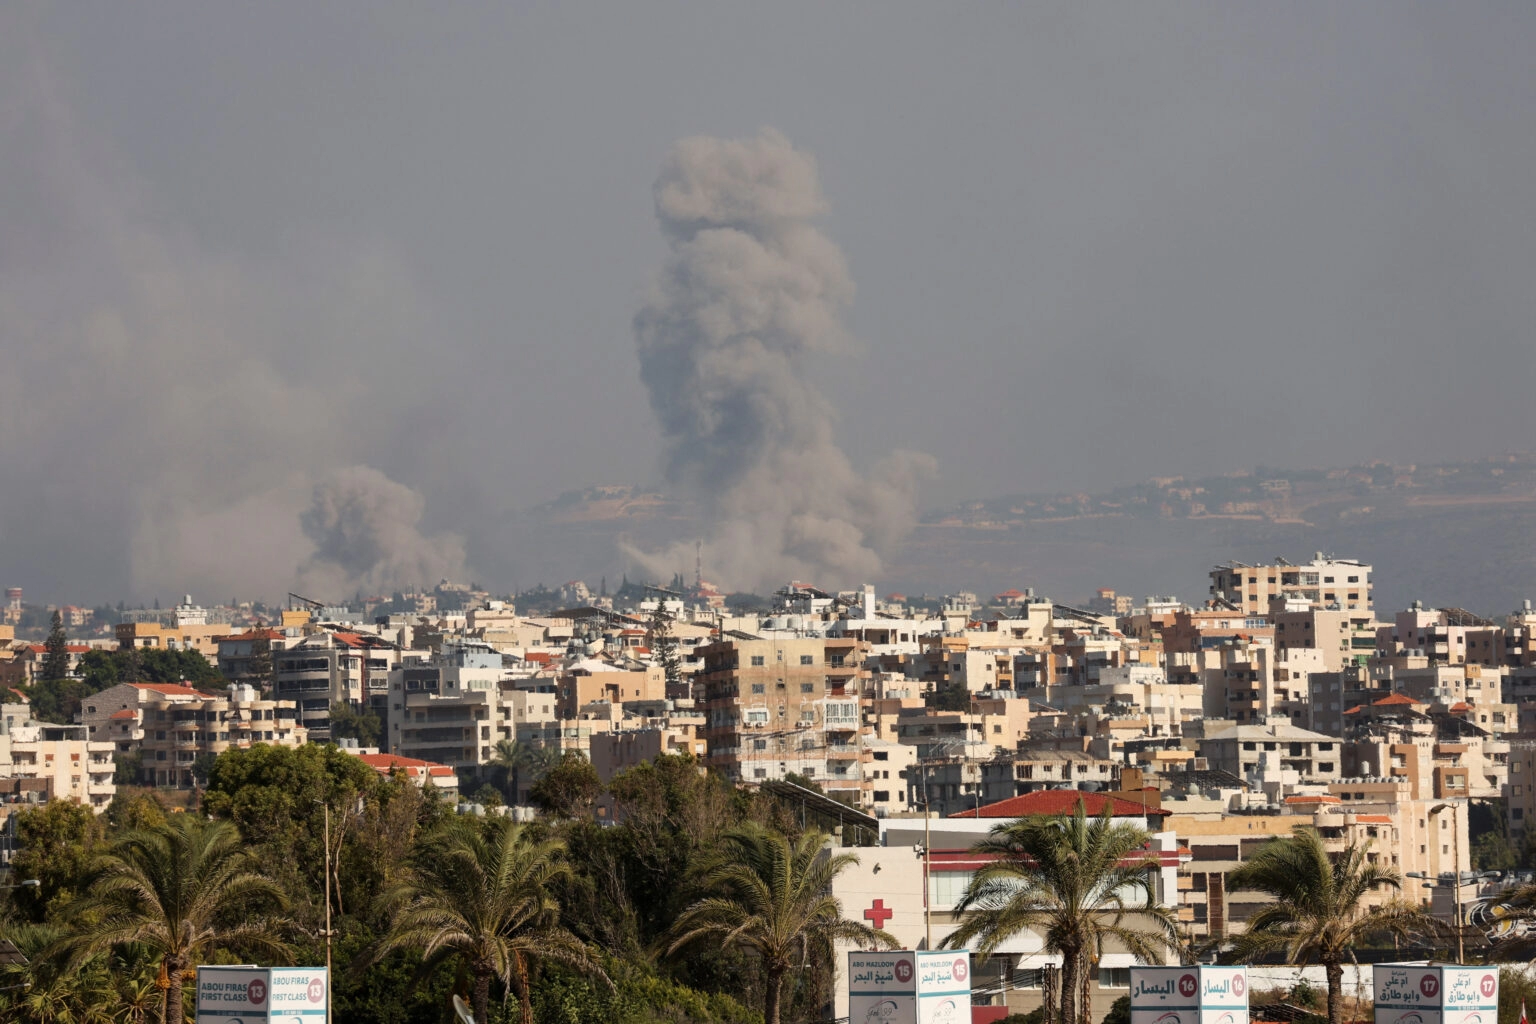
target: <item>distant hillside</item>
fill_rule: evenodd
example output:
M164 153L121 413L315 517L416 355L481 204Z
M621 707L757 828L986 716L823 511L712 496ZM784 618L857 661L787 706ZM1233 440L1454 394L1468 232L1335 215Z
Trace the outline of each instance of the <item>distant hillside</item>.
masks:
M1481 460L1433 465L1371 465L1323 470L1268 470L1196 479L1160 478L1098 494L1023 494L965 502L928 517L894 556L879 584L886 589L931 593L967 589L992 593L1026 585L1063 600L1084 600L1100 585L1142 597L1150 593L1174 594L1190 602L1205 598L1210 566L1229 559L1305 558L1318 551L1370 561L1375 567L1377 602L1383 610L1404 607L1414 599L1502 615L1536 593L1536 455L1519 454ZM508 550L514 550L517 586L617 576L626 569L617 542L624 537L646 548L697 534L694 509L659 493L625 485L578 490L515 517ZM823 581L826 586L851 586L863 581Z
M929 517L907 544L893 572L917 577L927 570L943 587L963 578L978 587L1030 585L1055 595L1085 597L1098 585L1138 595L1169 591L1189 601L1205 597L1210 565L1229 559L1304 558L1319 550L1374 563L1378 607L1398 609L1418 597L1433 605L1457 605L1495 614L1509 611L1524 597L1536 597L1536 454L1515 454L1492 459L1421 466L1378 463L1348 468L1296 471L1259 468L1252 472L1198 479L1160 478L1098 494L1025 494L967 502Z

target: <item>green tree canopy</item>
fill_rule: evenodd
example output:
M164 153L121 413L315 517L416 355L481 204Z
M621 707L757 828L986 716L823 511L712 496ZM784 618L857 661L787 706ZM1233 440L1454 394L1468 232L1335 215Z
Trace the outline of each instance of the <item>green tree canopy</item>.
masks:
M50 628L45 644L45 657L40 670L42 680L62 680L68 678L70 674L69 667L68 638L63 624L61 612L56 609L52 614Z
M810 830L794 840L760 826L746 826L724 835L715 861L703 876L703 895L679 916L669 936L668 952L674 955L694 943L709 940L727 949L749 952L762 974L765 1024L780 1024L784 981L795 970L808 962L831 963L837 941L853 942L863 948L898 945L890 935L844 917L841 904L830 892L835 877L858 860L854 853L825 853L826 835Z
M532 1024L531 987L533 973L541 962L561 963L597 977L607 977L589 950L561 924L555 884L570 873L561 841L535 838L523 824L499 817L483 822L476 819L450 819L423 840L411 861L411 871L385 895L391 918L388 933L372 952L374 958L398 949L422 949L421 973L428 976L450 962L459 962L471 977L476 1021L488 1021L492 980L518 996L523 1024Z
M587 758L576 750L565 751L559 762L549 768L529 792L531 803L547 813L565 818L574 818L589 814L603 788L595 769Z
M76 904L76 918L90 924L78 936L82 952L97 953L128 944L143 944L162 965L169 984L164 1020L169 1024L180 1024L182 1017L182 986L188 970L221 951L263 955L283 962L290 955L274 916L286 905L282 889L253 869L253 861L234 825L185 814L174 816L162 826L126 833L99 859L89 896Z
M83 894L89 881L91 867L105 840L104 824L90 808L74 801L60 799L19 811L16 816L17 851L12 861L12 876L17 879L38 879L41 885L11 891L14 903L25 919L39 923L62 912L65 907Z

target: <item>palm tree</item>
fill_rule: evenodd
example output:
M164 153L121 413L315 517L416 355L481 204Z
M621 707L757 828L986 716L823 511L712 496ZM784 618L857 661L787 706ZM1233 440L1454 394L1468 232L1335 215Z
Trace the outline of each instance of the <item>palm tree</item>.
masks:
M1419 908L1396 898L1375 906L1367 905L1366 896L1381 889L1396 892L1402 883L1396 872L1372 862L1367 853L1369 844L1349 844L1337 855L1330 855L1317 829L1298 825L1288 837L1278 837L1263 845L1249 860L1227 876L1227 890L1247 889L1268 894L1274 901L1261 907L1248 921L1246 931L1232 941L1232 949L1239 962L1257 954L1282 952L1290 963L1323 963L1328 984L1327 1005L1329 1024L1341 1024L1343 1017L1342 992L1343 962L1353 959L1352 949L1372 937L1390 933L1400 936L1430 923Z
M486 764L501 776L501 787L509 805L516 803L521 781L525 772L532 781L537 781L558 759L555 751L544 746L511 739L500 739L494 746L492 756Z
M1060 1020L1066 1024L1090 1021L1089 982L1091 964L1111 938L1145 963L1161 963L1168 950L1179 948L1174 912L1160 905L1153 880L1158 858L1146 848L1151 834L1137 825L1114 821L1109 800L1101 814L1091 820L1081 799L1072 815L1026 817L994 825L989 836L971 847L973 853L991 860L976 871L957 908L963 919L944 944L952 948L974 947L978 955L987 956L1013 935L1028 929L1040 935L1046 952L1061 955L1059 1000Z
M168 1024L180 1024L183 1017L182 988L185 975L192 966L218 951L244 951L286 960L289 949L276 935L277 922L262 915L283 909L287 903L280 887L254 869L254 862L232 822L206 821L190 814L174 816L162 826L126 833L100 860L87 898L79 902L76 918L85 927L76 947L87 955L125 944L139 943L159 962L168 983L161 1017Z
M417 975L424 978L450 960L458 960L472 976L475 1019L483 1024L488 1020L490 987L493 978L518 995L524 1024L532 1024L530 974L539 961L559 962L608 981L607 976L582 942L559 923L560 906L553 892L555 883L572 875L561 840L536 840L523 825L506 817L484 822L471 819L452 819L422 841L403 880L384 894L384 906L391 918L388 932L366 958L371 961L399 948L420 948L424 957Z
M668 955L700 939L717 939L724 950L742 950L756 958L764 980L764 1024L780 1024L782 985L789 972L812 961L832 963L834 942L844 941L866 948L898 945L889 934L843 917L840 901L830 894L834 878L858 859L853 853L829 854L823 851L827 836L814 831L804 833L796 840L758 826L747 826L723 834L719 854L701 880L706 895L683 911L668 934Z
M111 1019L111 983L102 957L93 957L77 964L63 949L69 934L59 926L45 923L24 925L10 929L6 936L21 954L19 961L0 966L0 1021L26 1021L41 1024L107 1024Z

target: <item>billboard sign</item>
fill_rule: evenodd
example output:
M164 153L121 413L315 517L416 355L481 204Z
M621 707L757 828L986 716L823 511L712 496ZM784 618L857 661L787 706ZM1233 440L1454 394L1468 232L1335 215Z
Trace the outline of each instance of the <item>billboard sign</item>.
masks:
M1376 1024L1496 1024L1498 1004L1498 974L1496 968L1410 964L1381 964L1372 968Z
M197 970L197 1019L205 1024L327 1024L327 972L325 968L263 968L247 966L200 966Z
M970 956L968 951L902 951L848 953L849 1024L969 1024L971 1016Z
M1131 1024L1248 1024L1248 1001L1246 967L1226 967L1179 966L1175 967L1132 967L1130 984Z

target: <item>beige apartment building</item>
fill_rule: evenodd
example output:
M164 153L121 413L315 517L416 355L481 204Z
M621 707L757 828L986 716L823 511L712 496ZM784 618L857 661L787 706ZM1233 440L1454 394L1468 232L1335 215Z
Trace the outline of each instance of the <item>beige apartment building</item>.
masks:
M374 634L326 630L311 634L287 650L273 652L273 693L278 699L297 702L301 720L317 743L330 740L330 709L332 704L341 703L383 711L387 702L391 669L401 660L398 646Z
M40 802L55 799L68 799L90 807L98 814L104 811L115 794L113 749L110 744L92 740L81 725L58 725L33 721L27 718L14 722L18 715L7 715L7 721L0 728L0 791L9 800Z
M118 646L123 649L137 648L146 649L193 650L203 655L211 664L216 663L218 656L218 638L228 633L228 625L187 622L174 625L164 625L152 622L118 623L113 629Z
M233 748L245 749L257 743L299 747L309 740L294 702L264 698L254 687L232 684L225 695L209 694L181 684L123 683L84 699L79 719L91 741L106 743L114 755L139 752L145 782L161 787L188 788L194 785L192 766L203 754L217 755Z
M850 637L798 637L763 639L740 633L699 650L705 666L697 682L704 695L705 737L709 746L708 765L749 784L797 773L837 788L860 789L860 694L866 643Z
M1210 571L1212 597L1247 615L1264 616L1269 615L1272 600L1303 601L1324 607L1335 606L1346 611L1370 612L1373 608L1372 566L1353 560L1326 558L1319 552L1309 564L1297 565L1281 560L1273 564L1251 565L1236 561L1219 565Z

